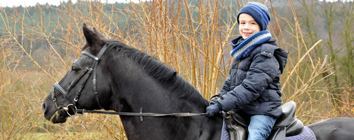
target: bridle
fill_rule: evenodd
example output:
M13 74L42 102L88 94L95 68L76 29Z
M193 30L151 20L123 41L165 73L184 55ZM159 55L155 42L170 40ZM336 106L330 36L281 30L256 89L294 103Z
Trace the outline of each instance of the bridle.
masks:
M87 66L85 70L84 70L82 74L71 83L70 84L67 91L57 82L54 84L53 89L52 96L52 100L55 105L56 109L57 107L57 112L61 113L65 112L68 116L72 116L77 113L77 109L76 105L80 97L81 93L87 82L93 71L93 77L92 81L93 85L93 89L96 99L97 103L100 108L103 108L100 103L99 101L97 87L97 80L96 68L100 60L100 59L106 50L107 49L107 45L105 44L97 55L98 56L95 56L90 53L86 51L83 51L82 54L87 56L93 59L94 61L89 69ZM86 78L80 87L75 96L73 100L74 101L73 103L63 107L58 107L57 100L54 93L54 89L57 89L69 102L70 100L67 96L75 85L87 74Z
M86 51L83 51L82 54L87 56L95 60L91 66L90 68L86 67L85 71L76 79L70 84L67 91L57 82L54 84L53 89L52 99L57 109L56 113L57 112L61 113L65 113L69 116L77 115L75 114L77 113L81 113L79 114L88 113L110 114L116 115L127 116L139 116L142 122L143 120L143 116L148 117L157 117L176 116L181 117L202 116L208 116L208 114L206 113L171 113L167 114L159 113L143 113L141 108L139 113L129 112L121 112L101 111L89 110L81 109L77 109L76 105L78 101L81 94L82 90L85 86L89 78L93 71L93 88L96 99L98 105L101 109L103 108L100 103L99 101L97 87L96 72L96 68L99 62L101 57L107 49L107 45L105 44L98 54L95 56L90 53ZM69 102L70 100L67 96L67 95L71 90L85 75L88 75L80 88L73 99L74 103L70 104L65 107L58 107L56 100L57 102L57 100L54 93L54 89L57 89Z

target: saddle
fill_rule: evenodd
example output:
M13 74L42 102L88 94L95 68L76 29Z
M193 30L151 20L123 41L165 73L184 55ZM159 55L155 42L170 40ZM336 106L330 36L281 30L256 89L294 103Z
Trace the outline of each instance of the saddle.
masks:
M283 113L282 114L277 120L270 135L267 139L268 140L285 140L287 136L292 136L300 134L302 131L304 126L302 122L296 118L295 114L296 104L295 102L291 101L282 105L282 109ZM248 129L247 129L250 121L249 117L244 117L238 113L234 112L236 111L231 110L225 118L226 129L229 131L231 140L246 140L248 135Z

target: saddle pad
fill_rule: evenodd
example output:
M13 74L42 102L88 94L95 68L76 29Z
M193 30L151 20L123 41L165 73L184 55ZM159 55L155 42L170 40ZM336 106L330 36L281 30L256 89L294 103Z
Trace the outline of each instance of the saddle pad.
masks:
M304 126L303 130L300 134L293 136L290 137L286 137L286 140L316 140L315 134L313 132L309 127L305 126Z
M224 120L223 118L223 124L222 128L221 132L222 130L221 135L221 140L230 140L230 135L226 128L225 118Z
M299 134L294 136L288 137L286 137L286 140L316 140L316 139L315 135L311 129L306 126L304 126L303 131ZM226 128L225 120L223 120L223 123L221 135L221 140L230 140L230 135Z

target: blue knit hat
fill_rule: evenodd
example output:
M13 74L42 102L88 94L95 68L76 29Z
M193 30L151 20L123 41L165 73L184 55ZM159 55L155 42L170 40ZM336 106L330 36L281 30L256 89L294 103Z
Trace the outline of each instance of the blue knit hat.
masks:
M260 27L261 31L264 30L266 30L269 22L270 20L270 15L268 9L264 4L257 2L248 2L239 12L237 16L237 21L239 24L239 17L241 13L245 13L248 14L253 17Z

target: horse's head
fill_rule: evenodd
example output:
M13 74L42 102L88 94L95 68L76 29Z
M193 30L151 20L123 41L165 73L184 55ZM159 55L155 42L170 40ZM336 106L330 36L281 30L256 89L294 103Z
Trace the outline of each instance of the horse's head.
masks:
M59 82L55 83L52 90L44 101L42 105L43 112L46 119L55 123L64 123L68 117L76 114L77 108L94 109L106 108L108 105L108 103L101 101L100 103L100 99L105 99L109 98L111 91L109 84L110 79L109 79L105 71L104 66L108 65L106 61L101 61L101 59L105 59L103 55L105 52L106 48L105 44L106 40L95 28L92 30L88 29L84 23L83 28L83 32L86 39L86 43L83 49L82 55L74 61L70 69L63 78ZM95 81L99 81L99 86L97 82ZM98 94L100 93L106 93L104 94Z

